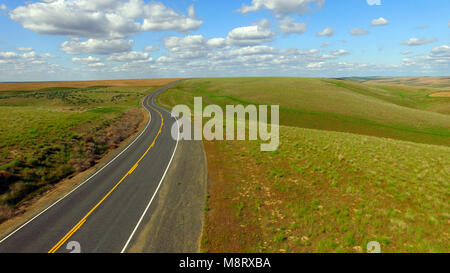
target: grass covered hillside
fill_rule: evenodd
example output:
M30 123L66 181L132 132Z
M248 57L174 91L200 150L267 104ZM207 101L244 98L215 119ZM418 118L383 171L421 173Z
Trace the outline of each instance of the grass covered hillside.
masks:
M209 181L202 242L202 251L214 252L364 252L369 241L379 241L383 252L448 252L450 243L450 209L449 205L450 147L450 117L446 112L428 108L438 104L440 110L450 108L450 98L428 98L427 91L412 89L413 96L404 96L403 89L386 89L350 81L321 79L281 78L241 78L237 79L200 79L186 81L159 96L161 104L173 106L180 103L192 105L194 96L203 96L204 104L280 104L280 148L274 152L260 152L260 141L205 141Z
M51 185L65 178L85 170L93 165L109 150L117 147L119 143L134 133L145 117L140 105L142 98L157 87L104 87L99 86L81 88L53 87L31 91L0 91L0 160L0 222L17 213L16 208L37 193L47 190Z
M161 95L161 99L173 104L178 101L189 103L193 102L192 96L202 96L205 101L223 106L227 104L280 104L280 124L289 126L355 133L425 143L450 146L450 117L444 113L450 109L450 98L436 98L430 97L425 93L417 91L414 96L402 96L402 91L393 91L348 81L300 78L236 78L234 79L200 79L184 81L173 89ZM438 105L443 113L428 111L425 105Z

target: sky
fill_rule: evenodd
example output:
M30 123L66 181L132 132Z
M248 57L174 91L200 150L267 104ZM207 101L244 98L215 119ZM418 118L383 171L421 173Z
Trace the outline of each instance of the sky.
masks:
M0 0L0 82L119 79L138 78L265 76L328 77L372 76L450 76L450 1L446 0L248 0L244 1L202 0L155 1L133 0L52 0L34 1Z

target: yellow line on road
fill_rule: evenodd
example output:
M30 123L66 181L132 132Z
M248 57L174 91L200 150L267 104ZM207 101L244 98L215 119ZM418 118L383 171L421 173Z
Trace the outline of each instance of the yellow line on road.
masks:
M138 167L138 163L136 163L130 170L128 173L128 174L132 174L137 167Z
M159 130L157 134L152 143L146 151L136 163L120 180L98 203L71 229L59 242L48 251L48 253L54 253L85 223L87 219L97 207L99 207L106 198L124 181L126 177L130 174L137 168L140 161L147 155L150 150L155 144L156 140L162 132L164 121L163 117L160 111L150 105L149 102L150 97L148 97L146 104L154 110L160 115L161 119L161 125Z

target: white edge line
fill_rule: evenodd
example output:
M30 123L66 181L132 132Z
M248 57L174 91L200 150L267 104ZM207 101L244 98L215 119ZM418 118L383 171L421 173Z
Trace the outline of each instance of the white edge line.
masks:
M155 197L158 192L161 185L168 171L174 157L178 144L180 135L178 119L175 118L178 128L177 142L170 160L164 173L158 185L149 202L147 206L141 216L139 220L131 234L126 243L120 253L124 253L126 250L134 235L143 219L151 205ZM164 108L161 108L164 110L169 113L171 113Z
M0 240L0 244L31 222L38 217L54 206L68 196L79 188L86 183L114 161L136 142L143 134L147 129L151 122L151 115L150 111L146 108L144 104L146 96L144 99L141 104L149 113L150 117L148 122L144 130L140 133L138 137L137 137L123 150L115 157L105 165L87 179L82 183L68 193L64 196L39 213L19 227L7 235L7 236ZM147 95L150 96L151 94Z

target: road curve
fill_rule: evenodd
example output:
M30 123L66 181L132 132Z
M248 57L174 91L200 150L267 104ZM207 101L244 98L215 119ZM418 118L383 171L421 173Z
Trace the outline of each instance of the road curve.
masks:
M171 128L175 120L168 111L155 104L155 97L180 81L175 81L144 97L143 106L149 111L151 118L148 124L139 136L117 156L110 161L100 170L67 195L59 200L36 216L0 240L0 253L57 253L70 252L77 249L78 244L82 253L114 253L126 251L129 243L137 227L153 200L169 167L178 144L171 136Z

